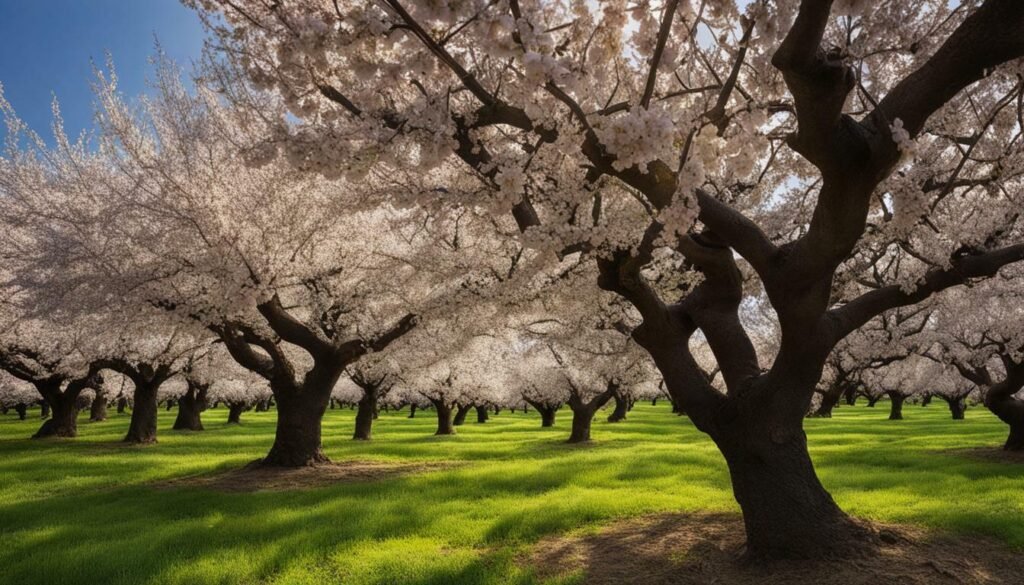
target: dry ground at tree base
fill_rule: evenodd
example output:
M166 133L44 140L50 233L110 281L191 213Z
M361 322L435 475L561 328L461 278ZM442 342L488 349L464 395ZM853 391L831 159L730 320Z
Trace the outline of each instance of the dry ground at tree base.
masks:
M455 465L445 462L413 463L406 464L371 461L357 461L335 462L314 466L295 468L267 467L259 465L258 460L246 466L217 473L180 478L155 484L159 488L199 487L220 492L247 492L297 490L317 488L342 483L374 481L409 474L448 469Z
M673 514L642 518L621 522L592 535L545 539L538 544L530 561L543 579L582 571L584 584L703 585L1021 585L1024 581L1024 556L1000 543L976 536L958 537L933 534L913 527L875 526L895 536L882 545L877 556L861 559L822 561L778 561L762 565L744 563L739 560L744 540L743 524L740 516L724 514Z

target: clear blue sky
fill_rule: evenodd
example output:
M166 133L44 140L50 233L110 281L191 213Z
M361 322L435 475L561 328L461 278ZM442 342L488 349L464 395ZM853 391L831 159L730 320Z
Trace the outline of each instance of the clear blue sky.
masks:
M163 49L172 58L186 66L200 55L204 33L196 15L176 0L0 0L0 79L6 96L21 117L43 136L49 138L51 118L50 105L53 93L59 100L67 131L73 137L91 124L92 104L90 85L93 79L91 59L98 65L104 66L107 50L112 54L122 91L130 96L145 91L145 81L152 71L148 61L154 50L154 38L158 38ZM0 124L0 139L5 132Z

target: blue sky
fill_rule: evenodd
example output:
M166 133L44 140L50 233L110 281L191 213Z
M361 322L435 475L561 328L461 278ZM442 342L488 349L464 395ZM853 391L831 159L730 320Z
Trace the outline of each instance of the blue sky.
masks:
M165 52L172 58L185 65L199 56L202 47L203 31L196 15L176 0L0 0L0 79L6 96L21 117L36 131L49 139L50 131L52 94L58 97L68 133L73 137L91 125L92 101L90 86L93 79L91 59L103 67L107 50L112 54L122 91L130 96L145 91L145 81L151 70L148 60L154 50L154 38L158 38ZM5 132L0 125L0 138Z

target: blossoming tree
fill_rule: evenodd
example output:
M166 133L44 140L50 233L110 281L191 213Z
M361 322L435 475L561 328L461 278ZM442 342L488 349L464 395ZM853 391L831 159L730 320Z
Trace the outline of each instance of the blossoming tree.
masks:
M1024 52L1024 4L1014 0L895 2L879 4L853 0L650 2L521 1L391 0L355 3L245 0L190 0L207 18L228 56L258 85L278 92L300 123L278 125L268 148L303 169L332 175L363 172L373 164L413 168L461 167L480 182L476 191L439 193L452 202L463 199L512 216L532 246L551 254L582 253L598 261L601 287L628 298L643 321L632 334L656 361L669 391L699 429L711 436L729 464L735 496L743 511L750 555L777 557L816 557L854 552L870 544L870 535L842 512L816 478L801 425L829 351L844 337L876 316L971 279L987 277L1024 256L1018 233L991 238L997 217L973 188L984 179L999 197L1014 198L1020 165L993 168L976 152L996 144L1005 152L1020 151L1013 120L1021 88L1018 59ZM851 294L834 295L833 280L841 266L859 261L854 251L868 228L891 215L910 232L928 228L928 217L940 207L955 208L954 218L976 210L982 221L964 221L924 257L917 273ZM748 293L743 273L754 272L777 315L781 333L777 355L765 372L739 314ZM699 278L669 298L651 286L645 271L661 248L678 258L679 271L700 270ZM727 392L718 392L696 366L688 345L699 329L715 354Z

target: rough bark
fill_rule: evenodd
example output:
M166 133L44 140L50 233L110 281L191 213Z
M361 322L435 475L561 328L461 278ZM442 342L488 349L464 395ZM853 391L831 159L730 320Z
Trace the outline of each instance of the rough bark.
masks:
M479 405L475 407L477 418L476 422L479 424L486 423L489 419L489 415L487 407Z
M277 401L277 421L275 439L272 447L268 454L260 463L265 466L280 467L299 467L314 466L331 462L322 451L321 436L321 426L322 418L327 408L330 393L337 376L329 386L314 386L310 384L299 392L293 393L281 392Z
M898 392L886 392L890 400L890 411L889 420L903 420L902 410L905 399L904 395Z
M469 412L472 408L472 404L460 404L456 403L456 411L452 423L455 426L460 426L464 424L467 416Z
M107 392L102 388L95 389L95 396L90 406L90 422L101 422L107 420Z
M756 423L752 425L730 425L729 436L717 441L726 459L730 472L735 497L743 512L747 536L747 554L756 558L811 558L844 557L869 547L872 539L870 532L849 518L837 505L819 481L808 453L805 434L799 427L786 430Z

